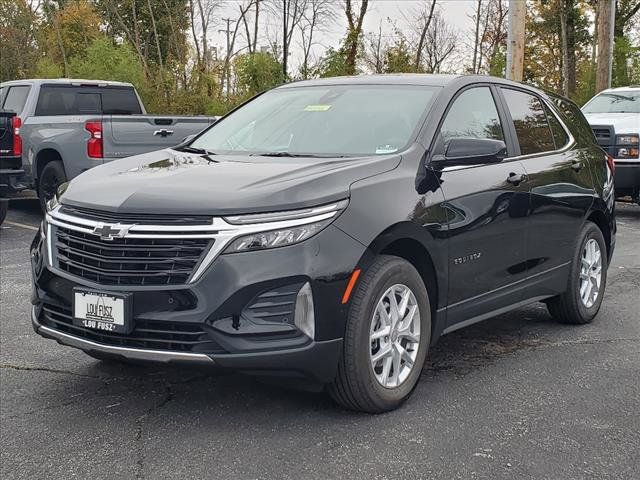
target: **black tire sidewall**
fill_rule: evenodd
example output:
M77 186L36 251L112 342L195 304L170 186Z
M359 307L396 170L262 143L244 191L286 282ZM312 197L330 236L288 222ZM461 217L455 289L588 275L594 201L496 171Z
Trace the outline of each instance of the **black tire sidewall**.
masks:
M588 323L597 315L602 303L606 286L608 262L607 247L601 231L595 224L588 222L583 229L581 237L572 266L571 275L569 286L573 301L578 314L584 323ZM592 239L596 240L600 249L601 255L601 283L597 298L592 307L586 307L582 301L580 294L580 276L582 253L587 242Z
M356 343L357 347L355 352L357 368L365 390L374 403L382 410L387 410L396 407L403 402L416 386L422 370L430 343L431 323L430 303L427 291L419 274L411 264L402 259L394 257L379 257L385 264L372 275L366 275L359 287L365 289L362 299L350 312L349 322L356 328L351 332L356 334ZM370 360L370 327L374 311L380 298L386 290L394 284L403 284L411 289L419 305L421 323L420 328L420 344L415 364L408 378L398 388L385 388L376 380Z
M63 164L59 161L52 161L47 163L40 174L38 181L38 191L37 191L41 207L44 213L46 210L46 203L50 198L46 198L45 193L43 190L43 185L48 184L52 178L56 178L58 186L66 181L66 175Z

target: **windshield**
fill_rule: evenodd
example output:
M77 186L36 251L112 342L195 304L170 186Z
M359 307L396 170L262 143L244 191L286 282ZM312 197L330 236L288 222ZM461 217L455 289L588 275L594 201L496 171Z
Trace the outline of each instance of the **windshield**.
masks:
M593 98L583 109L583 113L640 113L640 92L627 91L629 92L607 93L603 93Z
M286 88L282 88L269 91L229 115L192 143L191 148L205 150L210 153L329 157L390 154L405 148L438 87L393 85L335 85Z

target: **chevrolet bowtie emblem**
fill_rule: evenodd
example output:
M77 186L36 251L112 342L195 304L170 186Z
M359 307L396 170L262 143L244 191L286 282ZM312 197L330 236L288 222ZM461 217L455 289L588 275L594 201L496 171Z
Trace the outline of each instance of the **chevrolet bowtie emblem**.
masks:
M123 238L131 226L124 225L118 224L113 225L98 223L94 228L92 233L95 235L100 236L101 240L110 241L116 238Z

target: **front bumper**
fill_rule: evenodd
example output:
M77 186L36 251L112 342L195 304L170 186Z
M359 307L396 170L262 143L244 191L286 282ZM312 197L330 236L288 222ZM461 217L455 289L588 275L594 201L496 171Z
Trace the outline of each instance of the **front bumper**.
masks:
M330 382L335 376L341 352L348 305L342 305L341 298L350 274L365 251L364 247L335 227L330 226L314 237L297 245L269 250L234 254L220 255L194 284L163 286L137 286L99 285L56 268L56 264L47 260L48 242L36 236L31 253L34 282L32 321L34 330L42 336L85 351L134 360L211 366L254 374L304 378L318 384ZM133 297L133 323L141 326L140 331L175 331L170 340L149 338L152 334L133 333L127 335L107 334L84 330L72 324L73 290L77 287L116 293L130 293ZM312 340L290 324L277 326L260 324L259 317L247 314L247 307L263 300L262 294L307 283L311 285L314 301L315 335ZM197 341L182 342L187 334ZM183 333L182 326L191 329Z

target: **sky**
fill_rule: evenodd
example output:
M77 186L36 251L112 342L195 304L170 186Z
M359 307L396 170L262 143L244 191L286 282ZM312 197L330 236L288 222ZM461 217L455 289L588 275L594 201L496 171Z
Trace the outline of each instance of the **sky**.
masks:
M423 0L371 0L369 8L365 17L364 32L377 32L382 21L383 35L392 36L392 28L387 19L394 21L399 28L408 28L407 21L402 13L420 9L427 2ZM448 23L460 31L461 44L473 27L473 22L469 17L473 15L475 1L463 0L439 0L437 4ZM346 18L341 8L342 0L335 0L337 14L336 21L317 37L318 44L313 48L313 52L317 57L328 47L336 47L344 35L346 28ZM277 38L281 29L276 18L263 18L260 35L266 37L258 45L269 45L266 36ZM225 17L236 18L238 14L238 4L243 2L237 0L223 0L217 17L221 18ZM218 48L222 55L226 46L225 34L217 31L223 25L219 25L210 33L209 37ZM290 63L294 69L300 64L300 56L295 53L300 50L298 46L299 41L295 39ZM241 38L240 45L245 42Z

